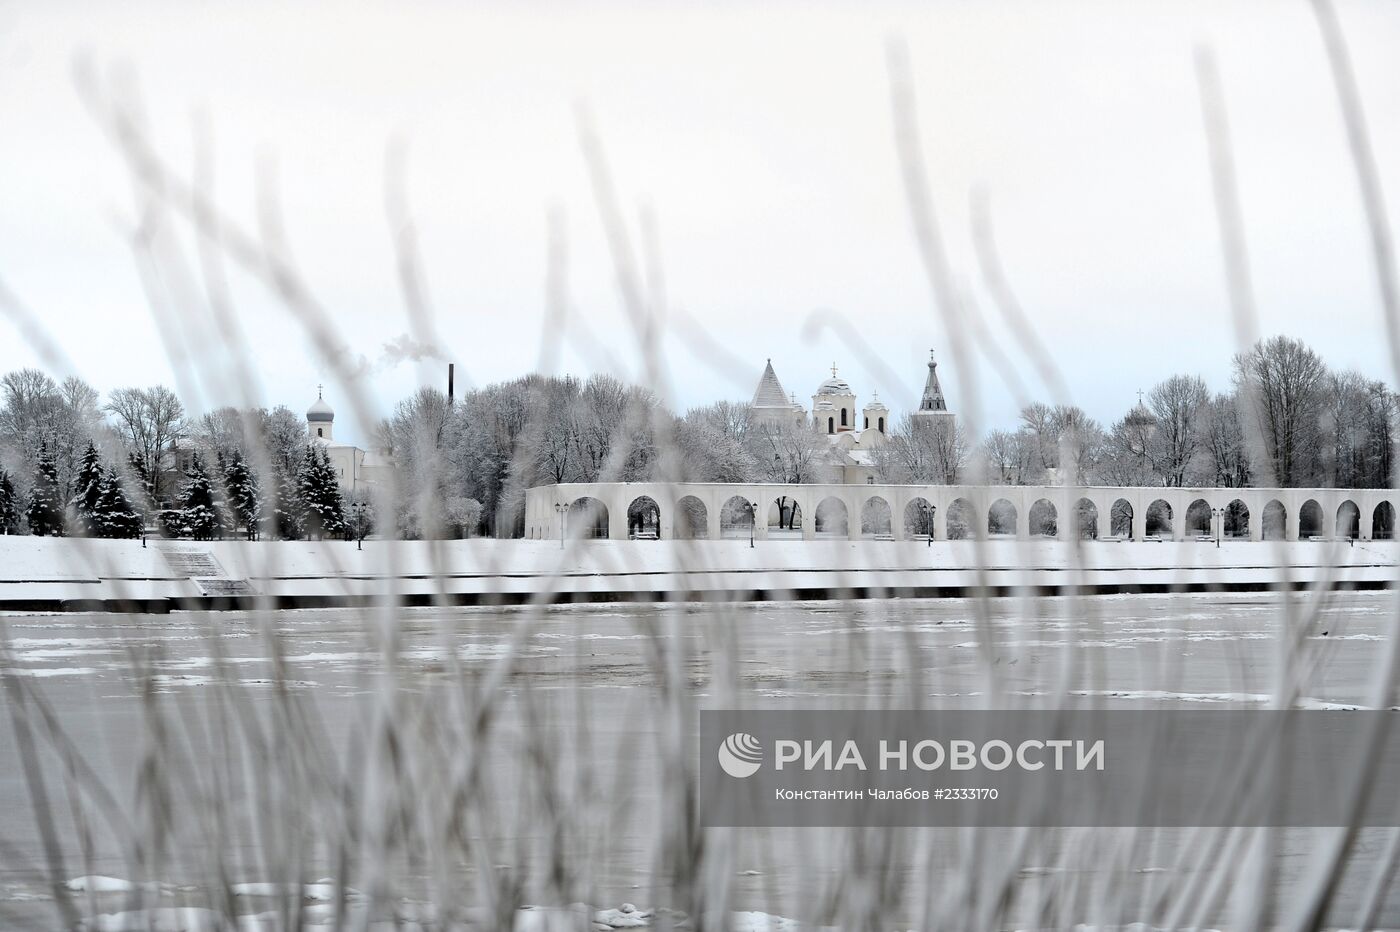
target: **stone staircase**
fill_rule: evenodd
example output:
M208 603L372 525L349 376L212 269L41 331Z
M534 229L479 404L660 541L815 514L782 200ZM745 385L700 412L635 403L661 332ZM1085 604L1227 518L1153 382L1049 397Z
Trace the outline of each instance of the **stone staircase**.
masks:
M169 567L176 576L188 578L198 587L202 595L208 597L235 597L257 595L256 590L244 579L233 579L228 576L210 551L183 545L157 544L158 548Z

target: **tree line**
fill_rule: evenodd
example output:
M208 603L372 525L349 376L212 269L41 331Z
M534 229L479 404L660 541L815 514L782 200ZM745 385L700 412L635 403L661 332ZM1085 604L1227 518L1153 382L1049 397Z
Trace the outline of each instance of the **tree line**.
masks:
M27 368L0 378L0 525L5 532L129 538L156 524L168 535L198 538L352 536L370 532L413 538L484 534L507 537L523 532L525 490L538 485L566 482L643 481L815 483L842 481L843 456L811 423L755 416L747 402L721 401L674 414L651 392L604 374L585 379L532 375L471 390L456 400L427 387L400 401L376 429L375 445L395 463L393 487L346 495L323 445L309 440L304 419L289 409L220 409L194 418L165 386L117 389L106 398L76 377L59 381ZM1028 404L1016 429L991 431L974 445L955 420L903 415L861 463L878 482L933 483L1383 487L1392 484L1397 396L1384 384L1351 371L1333 371L1305 344L1281 335L1263 341L1234 359L1230 390L1213 394L1199 375L1172 375L1106 428L1074 405Z

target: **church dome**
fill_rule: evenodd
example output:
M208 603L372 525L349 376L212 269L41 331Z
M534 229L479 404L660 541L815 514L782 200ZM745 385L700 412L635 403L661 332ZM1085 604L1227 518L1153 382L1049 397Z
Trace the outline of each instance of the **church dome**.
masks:
M866 406L866 410L875 411L888 412L887 406L878 398L878 394L876 394L872 400Z
M334 411L324 399L318 395L318 399L307 411L306 416L307 422L332 422L334 417Z
M843 379L834 376L827 379L820 384L817 390L816 394L821 395L852 395L849 384Z

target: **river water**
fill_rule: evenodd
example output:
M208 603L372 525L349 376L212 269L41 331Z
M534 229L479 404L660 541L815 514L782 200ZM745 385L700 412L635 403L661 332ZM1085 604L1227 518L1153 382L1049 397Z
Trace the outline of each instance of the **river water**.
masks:
M1299 829L1250 840L1178 830L954 831L711 830L699 855L686 823L679 759L692 753L696 708L1035 707L1074 702L1103 706L1262 706L1274 690L1285 638L1295 638L1306 670L1299 703L1310 708L1361 706L1396 612L1391 593L1339 593L1325 596L1209 595L684 606L578 606L553 610L420 609L385 615L338 610L166 615L13 615L5 618L8 715L0 726L0 925L61 928L49 875L160 882L151 895L163 905L207 905L227 884L344 875L362 892L378 882L402 909L440 899L444 884L473 905L508 876L526 902L654 903L678 895L662 879L678 871L722 871L733 907L834 924L871 899L892 928L928 914L967 917L1010 896L992 915L1018 926L1196 920L1229 927L1240 903L1276 902L1273 919L1286 918L1327 834ZM1368 888L1387 833L1368 829L1352 852L1331 924L1345 925ZM32 737L51 819L38 818L17 721ZM77 897L81 913L113 912L132 905L135 893L114 889ZM241 887L236 909L264 910L276 899ZM1400 891L1392 882L1381 924L1400 927ZM465 801L446 790L465 767L477 768ZM1255 862L1271 865L1260 895L1245 883ZM341 818L372 827L344 846ZM982 889L999 869L1011 877L1009 892ZM376 805L402 807L402 821L378 819Z

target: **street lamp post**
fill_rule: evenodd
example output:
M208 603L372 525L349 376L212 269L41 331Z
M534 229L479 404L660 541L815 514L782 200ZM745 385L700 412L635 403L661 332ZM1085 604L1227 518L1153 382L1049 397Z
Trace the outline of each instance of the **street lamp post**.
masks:
M750 526L750 543L751 549L754 549L755 529L756 528L757 504L749 501L748 505L751 519Z
M559 516L560 526L560 549L564 549L565 531L565 517L568 505L556 502L554 507Z
M936 507L926 503L921 506L925 514L926 534L927 532L926 545L930 549L934 531L934 519L936 511Z
M351 504L352 514L355 522L354 529L357 545L357 551L362 551L362 544L366 530L366 513L367 507L365 503L361 501L356 501Z

